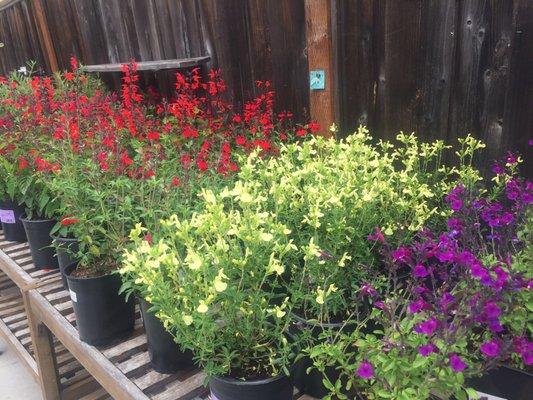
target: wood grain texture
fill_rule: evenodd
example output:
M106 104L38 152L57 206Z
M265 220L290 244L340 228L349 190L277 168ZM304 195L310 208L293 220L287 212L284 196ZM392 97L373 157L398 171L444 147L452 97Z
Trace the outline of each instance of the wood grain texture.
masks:
M424 140L442 139L455 143L458 137L471 133L487 142L487 151L477 164L484 167L508 149L516 149L525 155L529 175L533 177L532 147L526 143L533 137L533 37L533 2L529 0L334 0L331 30L336 40L329 51L323 37L314 38L322 47L324 57L331 51L336 79L328 79L329 83L339 83L331 98L337 98L338 120L344 134L350 134L360 124L367 125L377 139L391 139L401 130L408 132L414 131ZM276 92L277 110L293 110L300 121L309 117L310 95L309 88L308 69L316 63L315 55L306 38L306 0L39 0L43 5L45 19L59 68L65 68L71 55L76 55L86 65L128 62L133 56L139 61L179 59L209 55L211 59L207 66L221 69L228 86L228 96L240 105L257 93L255 80L270 80ZM0 73L5 74L32 59L49 72L48 51L39 36L31 0L20 0L0 12ZM172 71L142 72L142 82L168 93L172 90ZM322 8L315 18L309 20L314 24L322 23L332 0L311 0ZM119 73L110 73L104 80L115 89L120 85Z
M325 136L330 136L329 126L335 121L334 81L332 32L331 21L331 0L305 0L307 50L309 70L323 70L325 75L325 88L320 90L311 90L309 95L311 119L318 122L321 128L320 133Z

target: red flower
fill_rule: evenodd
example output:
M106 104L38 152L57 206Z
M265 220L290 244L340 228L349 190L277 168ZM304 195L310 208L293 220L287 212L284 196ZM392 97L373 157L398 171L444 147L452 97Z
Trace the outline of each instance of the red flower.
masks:
M64 75L65 80L70 81L74 80L75 74L71 72L65 72Z
M312 133L314 133L318 132L321 128L319 123L315 122L310 122L308 125L308 127Z
M236 137L236 144L240 146L244 146L246 144L246 140L244 136L240 135Z
M121 163L125 166L129 166L133 164L133 160L131 159L127 153L123 153L120 159Z
M23 170L27 168L29 164L27 160L23 157L19 157L18 162L18 169L19 171Z
M197 165L200 171L206 171L208 169L208 165L206 161L202 159L198 159L197 161Z
M185 154L181 156L181 163L185 165L187 165L191 163L192 161L191 157L187 154Z
M160 136L158 132L154 131L152 131L147 134L147 139L150 140L156 141L159 140Z
M76 223L80 220L76 218L74 218L66 217L61 220L61 225L64 226L68 226Z
M308 132L304 129L300 128L301 129L296 130L296 136L297 136L301 137L306 135L307 133Z
M72 71L76 71L78 68L78 62L76 58L77 57L72 56L70 59L70 63Z
M171 182L172 186L179 186L180 184L180 179L177 177L173 177Z

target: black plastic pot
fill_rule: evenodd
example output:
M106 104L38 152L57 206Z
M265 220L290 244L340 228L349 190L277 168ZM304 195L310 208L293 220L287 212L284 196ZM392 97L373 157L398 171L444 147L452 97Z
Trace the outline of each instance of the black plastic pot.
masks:
M52 246L52 240L50 236L50 232L56 223L56 221L49 219L33 219L21 218L27 237L34 266L38 269L55 269L59 268L58 260L55 254L55 250Z
M109 344L115 340L126 337L133 331L135 316L134 298L130 297L126 303L125 295L119 295L121 280L119 274L110 274L94 278L78 278L70 275L77 268L77 262L66 267L65 272L76 318L76 322L80 338L84 342L96 346L103 346Z
M294 385L301 391L315 398L322 398L330 393L323 384L323 373L314 368L310 368L313 366L312 360L308 357L304 356L295 363L292 370L292 374ZM347 333L351 330L350 326L344 326L344 323L323 323L325 324L312 323L297 315L293 314L293 318L294 322L291 331L297 336L296 330L306 329L311 331L312 336L318 338L318 335L324 330L338 331L344 329ZM339 371L333 366L327 366L324 373L332 383L336 382L340 375ZM351 395L349 392L344 394ZM309 374L307 371L310 367Z
M260 380L243 381L227 377L216 376L211 378L209 384L212 400L291 400L293 397L293 385L290 377L284 375L271 378Z
M65 238L51 235L52 242L55 248L63 285L65 289L68 289L68 283L64 272L67 266L77 261L74 256L79 250L78 240L74 238Z
M153 313L148 312L152 305L141 297L137 297L140 306L142 317L147 339L147 344L152 366L154 370L160 373L170 374L175 373L180 370L193 366L193 354L189 351L183 352L175 342L171 334L165 330L162 323Z
M501 367L495 370L490 371L485 375L479 378L468 379L465 384L481 392L506 399L518 400L521 399L530 399L533 395L533 375L527 372L508 367Z
M25 214L25 210L23 206L18 205L11 200L4 200L0 206L2 222L2 227L6 241L23 242L27 241L26 233L23 225L20 219L23 214Z

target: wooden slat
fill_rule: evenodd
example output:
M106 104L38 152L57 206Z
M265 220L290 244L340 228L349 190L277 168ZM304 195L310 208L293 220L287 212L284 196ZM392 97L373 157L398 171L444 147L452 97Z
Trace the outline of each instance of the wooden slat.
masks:
M148 61L141 61L137 62L137 71L153 71L175 69L180 69L198 66L206 63L210 60L210 56L204 56L202 57L197 57L182 59ZM121 72L123 63L112 63L110 64L88 65L82 67L85 72Z

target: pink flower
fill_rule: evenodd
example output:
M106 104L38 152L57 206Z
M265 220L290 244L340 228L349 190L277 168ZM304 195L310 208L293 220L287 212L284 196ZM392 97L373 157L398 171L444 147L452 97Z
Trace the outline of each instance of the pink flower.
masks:
M363 361L359 366L357 370L357 374L360 378L365 379L370 379L374 377L374 373L372 364L366 361Z

